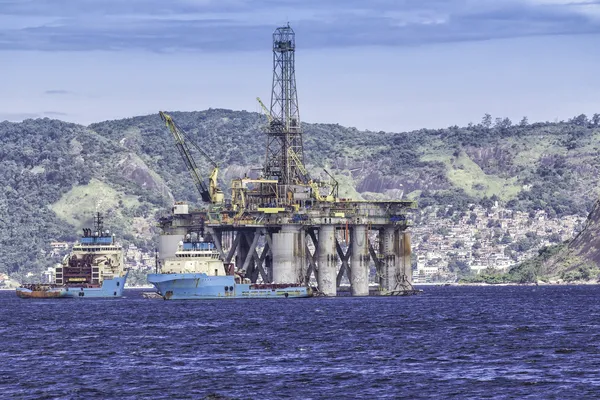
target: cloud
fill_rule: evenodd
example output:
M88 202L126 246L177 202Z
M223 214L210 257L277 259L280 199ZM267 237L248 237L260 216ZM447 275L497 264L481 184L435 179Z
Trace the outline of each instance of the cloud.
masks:
M49 95L61 95L72 94L72 92L67 90L57 89L55 90L48 90L44 91L44 94Z
M63 112L53 111L45 111L44 110L43 115L50 117L60 117L67 116L68 114Z
M172 0L168 2L155 0L31 0L0 0L0 50L86 51L91 50L201 51L226 52L269 48L272 30L289 20L298 34L298 44L305 48L330 48L354 46L400 46L527 36L600 33L600 0L413 0L345 0L342 7L337 0L292 0L284 2L271 0Z

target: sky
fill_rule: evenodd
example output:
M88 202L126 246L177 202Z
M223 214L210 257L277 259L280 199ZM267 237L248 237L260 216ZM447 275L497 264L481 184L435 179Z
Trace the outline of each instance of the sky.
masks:
M362 129L399 132L424 128L440 128L479 122L485 113L518 121L525 115L531 121L565 120L576 115L600 113L600 0L160 0L0 0L0 120L18 121L29 118L48 117L84 124L167 111L192 111L213 108L260 111L256 96L269 104L272 78L271 36L275 28L289 23L296 33L296 75L301 119L306 122L337 123Z

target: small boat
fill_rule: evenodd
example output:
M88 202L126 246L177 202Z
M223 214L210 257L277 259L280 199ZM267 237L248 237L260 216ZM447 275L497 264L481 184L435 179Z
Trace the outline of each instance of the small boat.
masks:
M63 285L47 284L24 284L17 288L17 296L23 298L63 298L70 297L68 292Z

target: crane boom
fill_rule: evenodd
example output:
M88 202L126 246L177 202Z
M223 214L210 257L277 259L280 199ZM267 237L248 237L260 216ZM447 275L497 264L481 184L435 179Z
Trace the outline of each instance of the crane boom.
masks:
M334 198L338 198L339 196L339 184L332 174L327 171L328 170L323 169L323 170L331 179L332 184L331 185L331 190L329 194L329 196L333 196Z
M177 125L169 114L160 111L159 115L174 137L178 150L188 169L203 201L209 203L223 203L223 192L218 188L217 183L218 167L217 163L208 156L208 154L193 142L186 141L184 132ZM189 142L207 158L213 167L209 180L209 187L207 187L201 177L199 170L187 144Z
M268 120L269 124L271 124L273 120L273 118L270 112L258 96L257 98L256 98L260 105Z

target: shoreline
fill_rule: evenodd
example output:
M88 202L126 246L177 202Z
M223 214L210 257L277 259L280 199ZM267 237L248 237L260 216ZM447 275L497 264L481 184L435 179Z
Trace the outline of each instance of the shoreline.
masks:
M154 286L125 286L124 290L125 289L154 289ZM0 288L0 291L14 291L18 288L16 287L14 288Z
M459 283L455 282L449 283L413 283L413 286L454 286L452 287L461 286L581 286L600 285L600 282L591 281L587 282L575 281L577 282L556 282L550 283L546 282L530 283L467 283Z
M455 282L425 283L412 283L414 287L424 286L422 287L437 287L482 286L555 286L587 286L600 285L600 281L590 281L584 282L580 281L570 282L553 282L552 283L548 282L528 283L497 283L493 284L487 283L459 283ZM154 286L125 286L125 289L138 290L151 290L155 289ZM14 291L18 288L0 288L0 291Z

